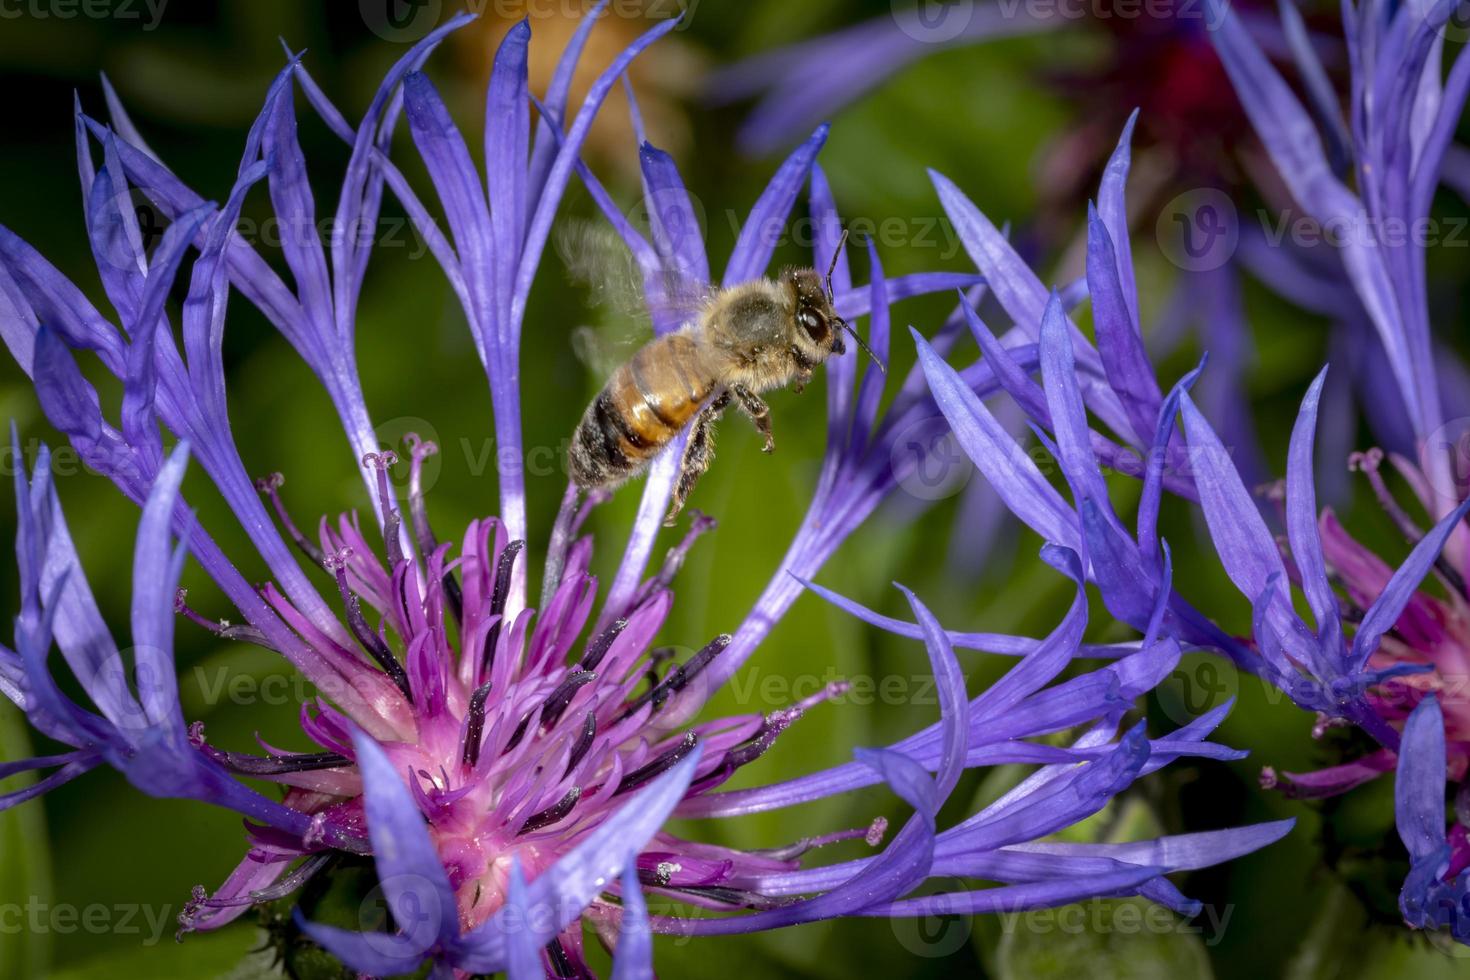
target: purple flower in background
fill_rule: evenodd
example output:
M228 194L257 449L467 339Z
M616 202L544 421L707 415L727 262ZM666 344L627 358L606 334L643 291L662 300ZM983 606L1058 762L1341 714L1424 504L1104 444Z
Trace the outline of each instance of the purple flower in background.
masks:
M70 751L0 766L0 776L51 769L38 784L0 796L0 807L18 804L105 762L152 796L200 799L245 814L250 848L235 873L213 895L197 888L182 929L219 929L255 903L288 896L340 854L372 854L397 931L357 933L300 920L307 933L363 974L407 973L430 959L439 975L584 971L583 921L618 948L616 976L649 976L650 932L745 932L846 915L886 916L1024 909L1098 895L1145 894L1186 913L1195 908L1163 875L1225 860L1278 839L1287 823L1117 845L1057 845L1040 839L1095 812L1135 779L1179 756L1235 757L1207 739L1224 710L1156 741L1120 723L1134 701L1170 670L1180 651L1155 614L1143 641L1100 670L1057 680L1079 649L1086 611L1080 561L1061 547L1050 558L1079 583L1078 602L1048 639L995 638L1021 660L1003 680L969 701L950 640L917 599L909 596L940 692L940 721L887 749L857 750L854 763L775 787L715 792L840 684L776 711L691 723L708 697L747 660L827 558L905 475L892 464L894 434L933 406L916 367L880 413L886 379L848 354L828 362L829 443L810 510L771 581L741 625L668 668L652 644L674 601L671 584L689 547L713 522L698 517L658 571L647 573L673 470L667 457L654 466L620 566L600 601L584 521L602 497L580 500L570 487L547 539L538 608L528 606L526 484L513 462L500 465L500 510L441 543L431 524L421 468L435 447L410 436L407 512L388 476L398 457L377 447L355 366L355 314L370 248L356 231L374 225L385 188L406 208L462 303L490 384L502 461L519 456L523 399L517 366L527 297L565 187L578 171L654 282L663 269L708 282L708 261L693 228L691 205L669 157L641 142L652 241L629 229L577 155L594 113L633 57L674 25L656 26L615 59L572 113L567 88L595 16L588 16L541 100L526 88L527 25L512 30L497 53L487 94L486 173L481 175L436 90L418 68L462 16L426 37L390 70L359 127L351 127L294 57L269 90L225 205L206 204L149 151L109 90L113 126L75 116L88 233L116 323L18 237L0 228L0 330L49 417L88 463L144 507L135 553L130 649L115 646L80 568L43 453L17 483L22 594L13 650L0 648L0 688L41 732ZM371 528L350 514L305 535L287 512L278 475L252 482L229 429L222 345L230 289L260 308L321 379L342 421L372 504ZM301 728L320 751L250 753L214 744L182 715L172 660L177 613L224 638L259 645L283 655L321 693L301 710ZM876 856L804 870L802 854L847 839L882 843L883 821L751 853L682 839L662 827L669 815L720 819L789 805L884 782L915 812ZM784 162L753 208L721 280L728 286L765 273L779 229L808 181L821 263L835 254L841 224L815 159L825 127ZM943 273L886 279L872 249L870 284L858 289L839 263L837 308L848 319L869 315L872 346L886 352L892 301L927 291L971 290L931 346L946 351L973 315L976 277ZM342 235L322 243L296 131L295 88L351 148L336 216ZM252 587L185 504L180 487L190 457L214 483L271 572L268 585ZM935 818L965 768L1004 762L1037 764L1033 777L979 813L941 832ZM281 226L291 288L234 229L246 194L263 180ZM387 155L401 115L428 170L450 229L447 237ZM208 573L244 622L207 619L176 588L188 554ZM111 423L75 357L91 352L124 386L119 419ZM132 210L132 193L143 193L171 222L150 256ZM936 874L997 881L999 888L908 898ZM649 916L640 890L705 910L725 917ZM967 395L992 393L1005 380L983 364L956 376ZM167 299L191 249L193 256L176 342ZM91 706L67 696L53 674L53 641ZM1068 748L1027 740L1082 728ZM280 800L247 788L241 777L279 784ZM179 441L166 453L159 422Z
M749 153L766 154L795 142L808 128L844 109L916 61L945 49L1066 27L1073 21L1056 9L964 1L937 5L919 4L909 10L896 7L888 14L829 34L756 55L715 74L709 83L711 97L722 102L761 96L759 104L739 130L739 143Z
M1393 461L1436 524L1426 533L1394 502L1378 472L1381 451L1353 457L1413 547L1396 570L1355 542L1330 511L1319 512L1312 467L1325 371L1309 389L1292 433L1282 500L1286 547L1272 534L1230 451L1189 395L1200 368L1181 379L1165 396L1142 344L1122 196L1128 161L1126 133L1104 176L1088 227L1087 286L1098 343L1095 351L1070 320L1065 299L1045 289L992 225L943 177L934 178L974 260L1016 327L1000 340L976 316L973 333L1009 395L1027 413L1059 467L1074 500L1069 504L949 366L916 337L931 387L963 446L1015 514L1049 541L1086 554L1085 570L1114 616L1140 629L1162 630L1187 645L1217 650L1320 716L1317 731L1351 723L1380 743L1378 752L1319 773L1266 775L1301 796L1339 793L1399 766L1400 825L1409 798L1422 825L1435 812L1435 834L1409 844L1415 870L1404 883L1401 905L1415 927L1450 925L1456 938L1464 938L1466 907L1445 897L1464 892L1463 872L1470 862L1463 807L1445 827L1444 780L1463 780L1470 757L1470 716L1458 691L1470 665L1470 633L1467 629L1463 491L1445 492L1446 457L1422 455L1423 468L1396 456ZM1385 397L1399 399L1421 442L1438 413L1432 364L1413 352L1427 350L1428 328L1421 315L1424 260L1367 237L1345 241L1343 261L1365 307L1376 312L1384 345L1393 351ZM1345 218L1360 202L1332 174L1307 115L1229 13L1222 10L1221 52L1273 156L1306 201ZM1168 550L1157 535L1156 522L1164 489L1199 503L1223 567L1254 610L1254 648L1227 635L1171 589ZM1372 49L1384 55L1435 48L1434 31L1449 9L1404 7L1389 21L1374 24ZM1421 99L1457 119L1464 93L1426 94L1428 83L1393 89L1410 101L1371 117L1373 127L1443 117L1416 107ZM1111 468L1143 477L1136 529L1130 534L1111 504L1102 474ZM1406 162L1365 168L1365 180L1391 188L1384 200L1403 208ZM1436 765L1413 758L1438 724ZM1431 570L1446 584L1447 600L1418 590ZM1377 160L1396 161L1399 144L1371 142ZM1293 583L1302 592L1314 626L1297 614L1291 595ZM1418 130L1424 154L1435 149L1431 128ZM1406 77L1419 80L1424 61L1410 57ZM1422 784L1437 778L1434 809ZM1090 429L1089 414L1114 435ZM1040 366L1040 386L1029 376L1034 362Z
M1443 402L1465 406L1470 400L1448 366L1458 362L1434 341L1429 323L1429 293L1423 262L1426 238L1434 237L1429 208L1440 182L1463 183L1455 171L1464 154L1451 144L1470 91L1470 62L1460 56L1446 77L1442 63L1444 35L1457 5L1449 0L1401 5L1390 10L1370 4L1343 6L1343 30L1348 49L1349 93L1346 124L1324 65L1296 15L1282 18L1308 104L1300 100L1228 4L1211 0L1212 40L1260 140L1296 205L1321 225L1338 258L1325 265L1299 248L1273 247L1256 235L1242 239L1245 260L1264 281L1301 305L1370 332L1381 347L1386 370L1365 366L1359 373L1360 400L1381 434L1409 430L1394 448L1422 453L1421 465L1430 481L1453 479L1442 446L1424 447L1444 422ZM1453 500L1430 505L1436 519L1453 507Z

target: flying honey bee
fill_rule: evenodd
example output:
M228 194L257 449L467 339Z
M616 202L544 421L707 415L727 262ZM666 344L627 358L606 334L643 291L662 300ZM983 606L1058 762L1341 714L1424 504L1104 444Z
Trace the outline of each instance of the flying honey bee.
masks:
M651 340L613 371L605 387L588 407L572 437L568 458L571 477L581 489L614 488L637 474L688 425L692 426L683 453L665 526L672 526L692 489L713 460L713 427L733 400L765 439L764 452L774 451L769 407L760 395L793 384L798 394L812 378L815 368L833 355L846 353L841 333L845 332L884 370L883 363L836 310L831 276L846 238L845 232L824 278L812 268L788 268L776 279L759 279L729 288L709 290L690 325Z

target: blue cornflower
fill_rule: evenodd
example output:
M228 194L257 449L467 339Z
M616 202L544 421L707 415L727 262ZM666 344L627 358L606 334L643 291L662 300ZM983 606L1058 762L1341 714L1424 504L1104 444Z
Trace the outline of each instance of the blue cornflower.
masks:
M205 203L150 153L116 101L111 129L77 112L78 156L90 239L116 324L22 240L0 228L0 331L50 418L89 464L144 507L135 556L131 659L114 646L81 571L43 455L17 482L22 600L14 651L0 648L0 689L68 753L4 764L0 775L54 769L37 784L0 797L9 807L105 762L150 795L204 800L249 816L247 858L213 896L198 888L181 927L218 929L255 903L288 896L339 853L372 854L398 932L357 934L303 921L302 928L357 971L406 973L429 959L440 976L504 970L517 977L581 969L584 920L618 945L617 976L648 976L649 932L743 932L839 916L1020 909L1106 894L1146 894L1185 912L1195 907L1162 876L1248 852L1284 834L1283 823L1123 845L1057 845L1038 839L1092 814L1138 776L1180 755L1234 756L1205 740L1223 711L1152 742L1138 725L1118 735L1123 715L1178 659L1179 644L1151 628L1138 651L1087 675L1055 681L1078 650L1085 618L1080 560L1063 548L1049 554L1080 583L1078 600L1053 637L1002 641L1024 659L998 684L969 701L950 641L920 602L910 597L940 693L940 722L888 749L858 750L855 763L774 788L714 792L840 683L787 708L687 725L687 720L754 651L827 558L904 476L892 466L894 433L932 405L916 368L881 413L885 376L871 370L858 382L855 351L828 362L829 443L810 510L773 578L741 625L660 675L652 641L672 607L672 581L690 544L713 523L700 518L652 576L647 571L673 468L656 463L621 563L600 608L584 521L601 498L568 490L548 539L539 610L527 606L525 480L512 462L499 468L500 516L477 520L442 544L430 523L421 470L434 446L410 437L408 519L387 474L397 456L378 450L355 366L355 313L370 249L358 230L374 224L385 188L402 202L462 302L490 383L502 460L521 447L519 353L526 302L559 202L574 172L604 204L607 198L577 155L593 116L632 58L674 25L656 26L613 60L572 114L567 89L595 16L588 16L540 101L527 91L528 26L513 28L497 52L487 95L487 173L481 175L421 64L462 16L417 43L387 74L359 127L351 127L294 57L270 88L224 207ZM222 345L230 289L260 308L321 379L342 421L374 507L376 532L347 515L309 539L289 517L277 477L251 481L229 430ZM254 754L216 746L183 718L172 664L176 612L222 636L278 651L321 693L301 710L302 729L321 751ZM715 818L780 807L885 781L916 812L881 853L845 864L801 869L800 856L820 845L857 838L881 844L883 821L756 853L686 841L662 828L668 815ZM234 230L246 194L263 180L283 229L317 228L294 112L295 86L351 149L329 248L312 231L282 241L294 290ZM731 285L762 274L803 185L809 181L822 261L836 252L840 221L815 159L822 128L783 164L754 207L721 281ZM657 204L651 244L617 225L648 272L671 266L698 280L710 279L701 243L668 230L693 215L671 160L644 142L640 160ZM270 570L272 583L252 587L185 504L179 488L190 457L213 482ZM872 346L886 351L891 301L938 288L977 288L973 275L885 278L873 252L873 281L858 289L840 264L838 311L869 318ZM1002 762L1038 763L1034 777L977 815L941 832L935 819L965 767ZM401 115L429 172L450 228L446 237L387 154ZM211 623L175 587L191 554L244 620ZM124 386L115 425L75 359L90 350ZM139 190L172 221L151 257L144 248L129 196ZM939 873L990 879L1002 888L910 899L909 893ZM731 916L648 916L639 889ZM165 303L192 247L193 257L177 345ZM92 707L62 694L48 659L54 640ZM1066 749L1026 740L1081 726L1085 733ZM988 368L967 372L966 392L993 392L998 381ZM240 776L281 784L279 801L245 787ZM937 348L954 342L966 320L958 314L934 339ZM179 441L165 454L160 421Z

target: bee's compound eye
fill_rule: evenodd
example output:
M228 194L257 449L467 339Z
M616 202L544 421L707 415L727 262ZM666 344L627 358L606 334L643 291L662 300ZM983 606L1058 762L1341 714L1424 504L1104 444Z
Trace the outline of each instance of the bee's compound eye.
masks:
M803 310L798 315L797 320L802 328L813 341L820 341L827 333L826 323L817 314L809 310Z

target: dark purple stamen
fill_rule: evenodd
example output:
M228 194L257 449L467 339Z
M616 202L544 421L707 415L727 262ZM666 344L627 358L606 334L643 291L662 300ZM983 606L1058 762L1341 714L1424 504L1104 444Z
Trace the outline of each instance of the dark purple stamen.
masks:
M414 432L404 436L412 455L409 495L411 521L416 543L426 564L439 545L428 519L425 496L421 484L422 459L438 452L437 444L422 439ZM461 622L463 605L462 592L457 579L452 572L445 572L441 582L449 610L456 623Z
M735 769L753 762L769 750L779 735L789 727L792 719L784 712L776 712L765 720L761 728L750 738L729 750L726 756L726 763Z
M627 707L614 723L621 723L651 701L655 712L672 697L679 693L695 678L728 646L733 638L728 634L720 634L684 664L675 666L661 682L641 695Z
M389 571L395 570L405 559L399 538L401 520L397 509L393 506L394 498L388 477L388 471L398 460L397 454L390 449L380 454L370 453L364 455L362 463L375 469L383 524L383 538Z
M581 795L581 788L574 786L566 795L553 805L528 818L518 831L518 835L528 834L554 824L565 818L571 812Z
M581 670L588 671L596 670L602 660L606 655L612 644L627 626L629 621L625 618L620 618L601 631L589 644L583 657L578 665Z
M699 537L717 526L716 520L695 509L692 513L693 519L689 528L680 542L669 550L659 571L638 590L633 601L634 606L647 597L665 589L670 585L683 565L692 546Z
M678 745L641 767L625 775L619 783L614 796L620 795L638 788L670 769L691 752L698 742L698 736L691 731L686 733Z
M192 622L221 638L251 643L273 651L279 652L260 630L250 625L232 625L226 620L211 622L189 606L186 601L188 589L178 588L175 593L174 610Z
M259 756L222 750L206 744L199 744L199 749L212 760L240 774L255 776L276 776L294 773L341 768L350 765L350 760L341 754L329 752Z
M508 543L499 556L494 584L492 589L490 614L501 617L490 627L485 646L483 669L487 674L493 664L498 638L504 624L504 614L510 590L515 559L526 543L522 540L516 540Z
M346 610L349 627L363 649L383 668L411 704L413 697L407 673L381 636L372 630L364 618L358 597L350 590L346 576L346 559L351 555L350 548L345 550L327 563L330 570L334 572L340 594Z
M468 710L466 731L462 753L462 759L467 766L473 767L477 762L481 751L484 725L486 718L486 703L492 687L491 682L487 681L473 692Z
M670 883L676 866L669 862L661 862L653 869L638 868L637 874L641 885L653 887L667 887Z
M545 946L552 966L552 975L557 978L569 978L569 980L591 980L591 974L573 962L568 955L558 939L554 939Z
M580 688L595 680L597 676L593 671L579 671L571 674L563 680L547 699L543 708L541 724L544 730L554 726Z
M723 903L733 907L757 910L776 908L786 904L786 900L748 891L721 886L687 886L668 888L670 892L686 894Z
M535 709L524 716L512 734L501 755L503 755L513 750L520 742L524 737L528 728L532 716Z
M290 517L277 491L284 483L284 476L277 472L256 481L257 490L268 497L283 528L296 547L317 567L325 567L325 556L321 549L300 531Z
M596 734L597 728L595 713L589 711L584 720L582 731L570 754L564 775L571 772L583 758L592 746Z

